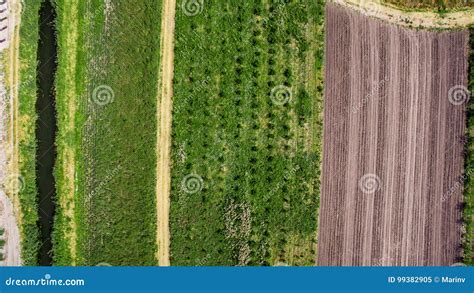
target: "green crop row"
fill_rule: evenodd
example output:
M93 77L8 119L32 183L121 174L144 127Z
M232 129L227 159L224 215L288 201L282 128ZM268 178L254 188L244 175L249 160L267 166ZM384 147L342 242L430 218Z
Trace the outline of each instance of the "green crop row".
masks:
M321 163L323 38L323 2L306 0L268 1L224 1L212 0L194 10L186 6L178 6L176 17L176 34L172 142L172 181L170 218L171 234L171 265L313 265L316 255L317 212L319 201L319 176Z

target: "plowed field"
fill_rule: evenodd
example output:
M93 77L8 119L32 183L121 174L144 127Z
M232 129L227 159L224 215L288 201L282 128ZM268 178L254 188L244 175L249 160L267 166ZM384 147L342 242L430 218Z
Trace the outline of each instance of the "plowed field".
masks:
M463 176L463 158L465 123L465 104L468 94L463 91L467 85L468 31L446 32L435 32L410 30L369 18L336 5L328 4L326 14L326 71L323 168L318 258L318 265L450 265L459 261L461 254L461 211Z

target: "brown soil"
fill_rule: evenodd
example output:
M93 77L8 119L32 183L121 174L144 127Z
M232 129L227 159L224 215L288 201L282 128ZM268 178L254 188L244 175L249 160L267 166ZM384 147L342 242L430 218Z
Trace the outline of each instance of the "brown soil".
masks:
M465 103L458 105L451 104L447 95L452 86L467 86L468 31L448 32L433 32L409 30L368 17L338 5L328 4L326 12L326 44L324 141L323 173L319 232L318 265L450 265L459 261L461 254L461 212L462 190L460 182L463 171L463 136L465 129ZM361 186L361 178L367 174L374 174L374 185Z

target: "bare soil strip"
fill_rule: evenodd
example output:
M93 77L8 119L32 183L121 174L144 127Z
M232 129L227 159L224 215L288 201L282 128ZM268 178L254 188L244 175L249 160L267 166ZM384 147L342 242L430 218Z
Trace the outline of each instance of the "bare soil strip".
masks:
M20 237L21 217L17 186L19 183L16 179L19 175L19 139L18 106L19 62L19 29L21 18L21 6L19 1L8 1L10 15L8 16L9 46L6 50L8 66L6 73L6 81L9 85L9 101L10 103L9 112L3 111L0 123L5 123L0 127L3 131L7 131L6 125L8 120L9 130L9 136L4 133L0 134L2 138L8 137L8 143L2 146L2 150L6 152L1 154L2 162L9 156L8 167L4 163L0 168L4 169L8 168L6 177L0 179L6 186L5 192L0 190L0 227L5 230L2 237L5 241L5 246L3 252L5 259L0 265L13 266L18 266L22 264L21 255ZM0 173L4 174L5 170Z
M4 260L0 261L0 265L5 266L18 266L22 265L21 255L20 238L20 234L18 225L16 219L16 214L14 206L4 192L0 189L0 227L4 230L4 234L0 238L6 241L3 250Z
M467 86L468 31L434 32L410 30L365 16L354 10L328 3L326 10L326 44L324 138L323 169L318 256L318 265L390 265L405 266L450 265L461 260L461 213L462 191L460 181L463 174L463 140L465 129L465 103L450 103L449 90L455 86Z
M160 266L170 266L169 256L170 236L169 226L170 186L170 160L172 109L174 57L175 6L176 8L176 0L165 0L163 3L163 8L161 32L161 69L159 83L159 90L161 87L161 95L158 96L157 111L157 120L159 124L157 131L157 144L156 149L158 162L157 163L157 183L156 187L157 201L157 224L158 262Z
M388 4L382 4L378 1L352 0L332 0L333 2L353 9L367 16L374 17L388 22L393 23L407 27L418 28L440 29L455 28L464 28L470 25L474 24L474 9L465 9L457 11L452 11L448 12L443 15L429 11L403 11L392 5Z

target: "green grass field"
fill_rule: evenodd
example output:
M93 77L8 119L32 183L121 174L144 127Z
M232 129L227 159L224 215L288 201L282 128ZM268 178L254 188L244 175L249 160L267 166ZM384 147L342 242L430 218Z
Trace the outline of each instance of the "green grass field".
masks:
M20 161L19 165L20 173L23 183L19 193L22 217L20 230L22 239L22 257L24 265L36 265L38 260L37 257L39 245L38 212L35 166L36 152L36 139L35 135L36 123L37 118L35 105L37 96L36 74L37 70L37 50L39 34L38 29L38 12L40 7L41 1L35 0L25 0L24 3L21 17L20 36L21 41L19 50L21 67L20 70L20 80L18 88L19 94L19 153Z
M85 1L73 2L62 0L56 0L55 4L57 17L56 22L57 44L58 48L57 53L58 64L55 81L55 85L57 120L57 136L56 140L57 158L55 165L56 195L56 213L54 221L53 240L53 259L55 265L68 265L77 264L79 258L83 258L81 253L73 250L77 250L77 236L74 238L81 225L77 228L76 233L73 229L75 223L84 223L84 219L79 216L80 207L78 199L80 194L75 191L71 197L69 185L73 182L82 182L79 176L79 162L74 165L75 173L67 175L66 165L71 164L72 159L66 156L66 152L70 154L76 154L75 159L79 160L77 152L81 150L81 136L80 129L71 129L70 123L76 124L77 111L70 111L70 109L77 109L78 102L75 97L84 95L84 76L78 76L81 64L78 58L84 35L80 34L74 37L68 36L75 30L84 28L85 17L75 22L71 21L73 12L85 14Z
M104 1L87 0L77 2L80 19L77 28L77 53L75 79L77 97L74 132L63 132L58 139L58 144L75 146L75 205L73 218L69 217L64 209L58 213L56 224L56 242L55 264L61 264L96 265L104 262L113 265L154 265L156 249L155 173L157 76L158 78L161 5L160 0L112 1L104 7ZM58 25L59 37L59 64L65 66L68 57L66 34L72 27L65 17ZM68 110L59 104L67 97L65 72L67 68L58 68L58 94L57 100L59 116ZM77 226L76 257L72 256L68 239L68 230L73 221ZM72 4L57 0L59 21L61 14ZM67 172L59 170L57 175L60 186L67 179L60 177ZM59 124L66 130L66 120ZM65 196L64 192L57 197Z
M171 265L313 265L315 258L321 152L322 114L323 1L214 1L205 1L201 11L182 6L177 7L172 143L172 184L170 217L171 227Z
M198 1L198 7L177 0L171 162L171 203L170 216L172 265L314 265L316 257L322 134L324 29L324 0ZM162 0L54 0L57 13L58 66L56 76L56 104L58 129L56 143L58 156L54 173L57 187L53 240L54 265L156 265L156 149L158 80L160 65L160 36ZM39 0L25 0L21 29L20 144L20 171L25 184L20 193L22 220L22 259L27 266L38 263L38 212L35 167L36 144L35 131L37 116L35 112ZM466 231L463 241L465 263L473 265L474 221L474 108L472 99L468 106L464 221ZM448 9L463 6L461 0L447 3L436 1L383 0L390 3L410 8ZM470 58L470 91L474 91L473 53ZM471 31L471 49L474 41Z

